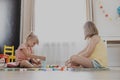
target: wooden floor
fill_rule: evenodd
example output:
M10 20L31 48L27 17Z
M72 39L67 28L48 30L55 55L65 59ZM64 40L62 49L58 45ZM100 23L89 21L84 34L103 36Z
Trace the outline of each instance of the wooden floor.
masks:
M73 71L0 71L0 80L120 80L120 68L112 68L109 70L100 70L102 71L98 70L89 70Z

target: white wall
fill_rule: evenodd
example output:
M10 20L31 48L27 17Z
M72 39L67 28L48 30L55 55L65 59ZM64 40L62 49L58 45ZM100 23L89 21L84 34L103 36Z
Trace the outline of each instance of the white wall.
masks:
M40 41L40 46L37 47L35 51L36 51L35 53L39 55L45 55L47 58L47 64L64 64L65 60L67 60L69 56L74 54L78 52L82 47L83 49L84 40L83 29L83 25L86 21L86 0L35 0L35 32L38 36Z
M83 40L83 24L85 23L86 19L86 7L85 3L86 4L85 0L35 0L35 31L37 35L38 35L41 42L70 42L74 41L81 42L79 41Z

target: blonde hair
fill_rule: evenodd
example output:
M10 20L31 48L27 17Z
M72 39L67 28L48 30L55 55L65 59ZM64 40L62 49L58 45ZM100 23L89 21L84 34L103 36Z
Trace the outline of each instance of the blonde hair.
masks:
M95 35L99 35L99 33L97 29L95 24L91 21L87 21L84 26L84 29L85 39L90 38Z
M37 36L32 32L29 32L31 33L27 36L26 41L30 40L31 39L36 39L36 44L39 44L39 41Z

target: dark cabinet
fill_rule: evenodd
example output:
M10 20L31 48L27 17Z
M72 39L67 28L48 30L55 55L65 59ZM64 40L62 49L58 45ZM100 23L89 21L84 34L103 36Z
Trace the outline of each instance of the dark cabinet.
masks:
M15 49L19 46L20 40L20 25L21 27L20 23L21 19L20 21L21 17L21 0L0 0L0 53L4 53L3 52L4 45L14 45Z

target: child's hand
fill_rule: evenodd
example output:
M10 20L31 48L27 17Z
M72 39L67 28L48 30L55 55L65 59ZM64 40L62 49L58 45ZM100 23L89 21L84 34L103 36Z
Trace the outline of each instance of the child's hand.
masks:
M38 58L45 61L46 59L46 57L45 56L41 56Z
M41 63L40 59L33 59L35 58L31 59L32 63L38 64L42 64Z
M69 63L65 65L67 68L71 68L73 66L71 65L73 64Z
M68 59L65 63L66 67L70 62L70 59Z

